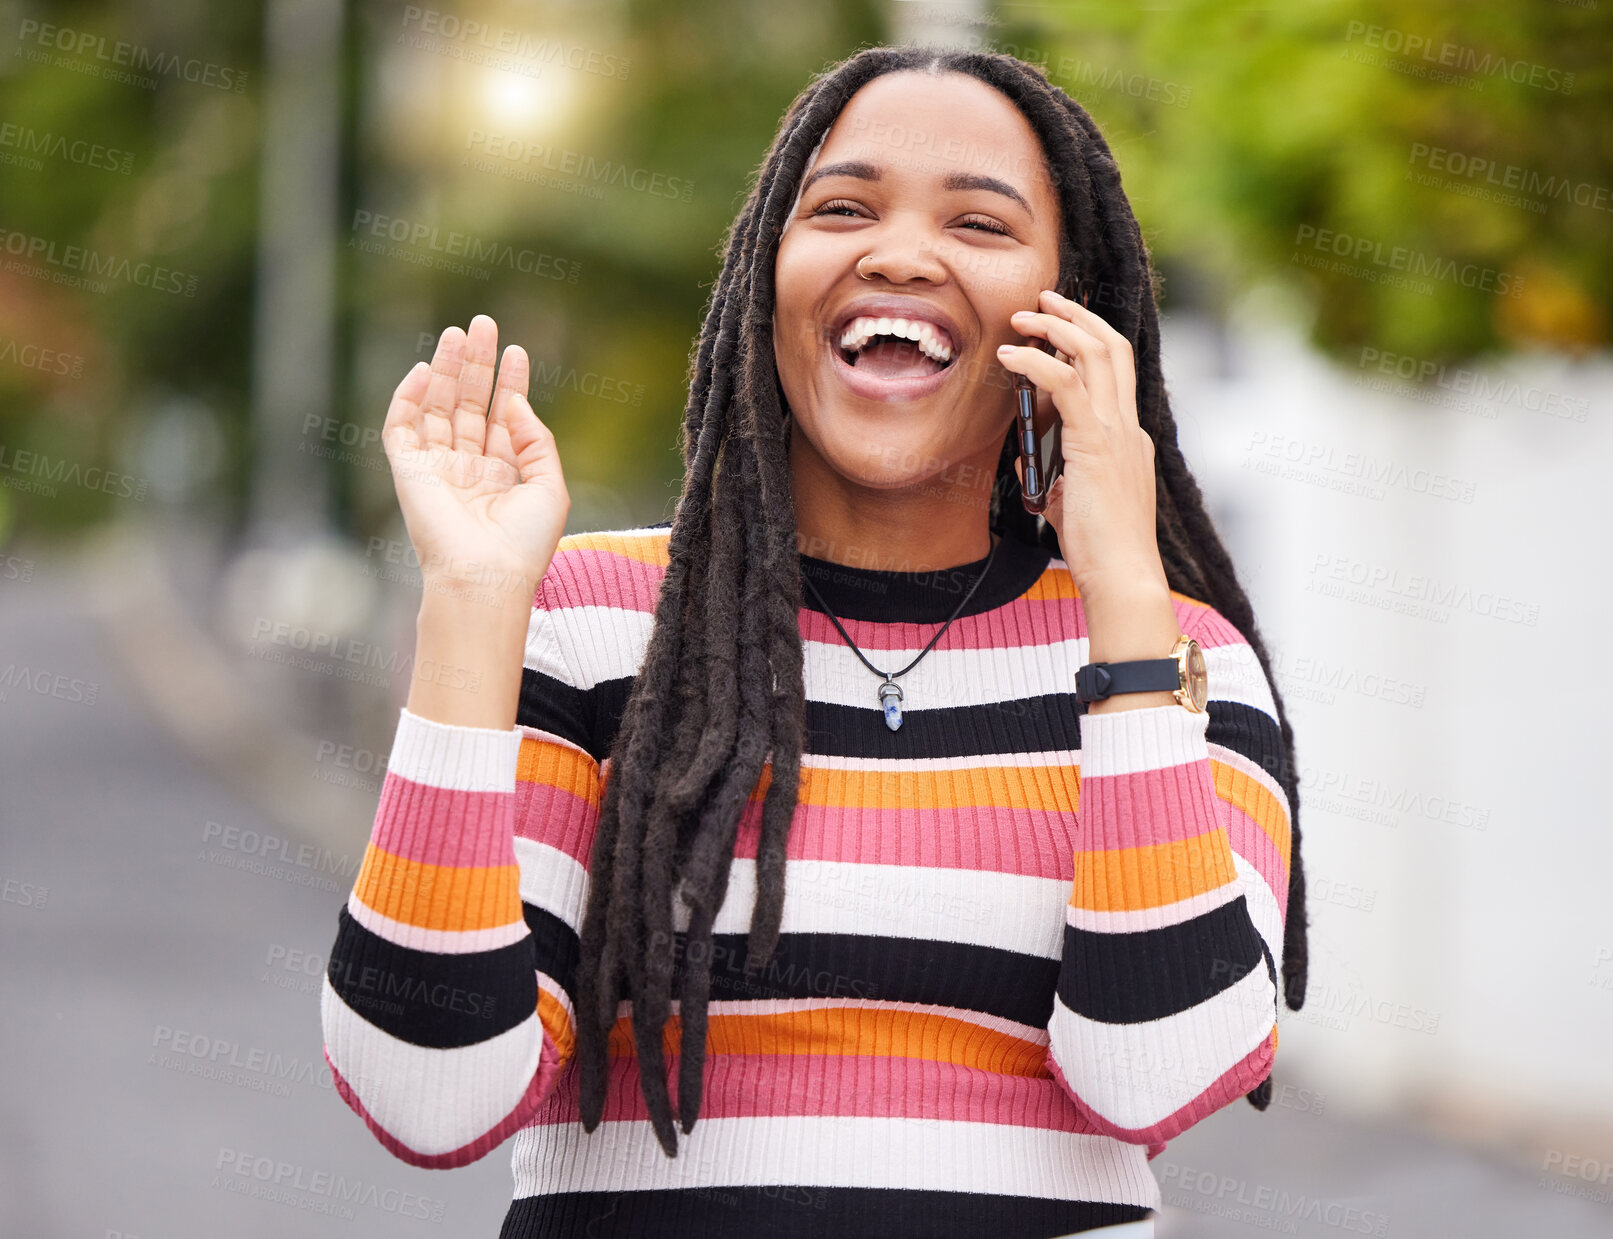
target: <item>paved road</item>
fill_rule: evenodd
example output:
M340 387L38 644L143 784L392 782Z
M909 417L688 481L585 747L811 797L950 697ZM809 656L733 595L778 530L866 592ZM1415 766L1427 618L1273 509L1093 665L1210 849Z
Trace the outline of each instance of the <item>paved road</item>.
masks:
M320 1049L316 978L362 843L328 861L254 873L244 832L282 836L223 781L199 767L157 726L87 610L82 589L42 568L33 582L6 582L0 595L0 664L60 678L51 697L13 685L0 705L0 979L0 1048L8 1067L0 1101L0 1234L23 1237L384 1236L495 1236L512 1187L504 1150L453 1174L412 1169L385 1153L329 1088ZM1516 1237L1613 1235L1613 1208L1545 1190L1529 1174L1401 1131L1310 1112L1290 1081L1289 1104L1259 1114L1241 1101L1173 1143L1155 1165L1166 1194L1161 1239L1218 1239L1251 1234ZM273 1196L246 1170L274 1163L303 1184ZM329 1180L363 1184L349 1216L333 1216Z

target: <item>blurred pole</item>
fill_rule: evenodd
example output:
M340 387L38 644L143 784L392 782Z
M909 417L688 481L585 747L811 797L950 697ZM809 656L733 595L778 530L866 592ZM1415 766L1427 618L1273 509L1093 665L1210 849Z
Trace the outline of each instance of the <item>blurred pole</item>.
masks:
M893 44L911 43L934 47L977 48L983 43L992 23L983 0L888 0L890 40Z
M260 544L298 541L326 530L330 512L327 469L322 457L309 451L327 442L317 431L331 414L336 317L336 246L340 129L340 73L343 20L341 0L266 0L263 104L253 376L253 421L249 541Z

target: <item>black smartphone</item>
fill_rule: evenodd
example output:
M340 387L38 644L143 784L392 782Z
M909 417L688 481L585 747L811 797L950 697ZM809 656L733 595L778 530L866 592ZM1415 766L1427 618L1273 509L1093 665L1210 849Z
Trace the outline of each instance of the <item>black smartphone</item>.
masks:
M1032 381L1017 372L1013 375L1017 412L1016 433L1023 473L1022 502L1027 511L1038 516L1045 511L1052 486L1062 473L1063 459L1061 444L1062 421L1055 415L1046 433L1037 424L1037 389ZM1039 338L1028 338L1028 343L1050 353L1057 352L1048 342ZM1078 284L1078 296L1084 308L1088 305L1088 293Z

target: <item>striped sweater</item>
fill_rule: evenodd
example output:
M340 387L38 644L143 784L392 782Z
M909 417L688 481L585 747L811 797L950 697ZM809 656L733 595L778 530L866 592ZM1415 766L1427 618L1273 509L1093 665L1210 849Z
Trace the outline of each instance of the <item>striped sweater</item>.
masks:
M817 608L800 610L807 700L799 804L789 835L781 945L765 971L744 973L764 775L741 821L727 896L716 923L703 1112L673 1160L662 1152L645 1117L627 1003L609 1039L611 1074L603 1123L590 1135L580 1125L573 1009L581 918L607 755L648 641L670 531L652 527L565 537L533 601L517 724L511 731L445 726L402 712L364 862L339 921L321 1000L325 1050L341 1096L389 1151L412 1165L447 1169L477 1160L513 1134L514 1197L502 1236L1054 1236L1152 1216L1161 1199L1149 1162L1173 1136L1252 1089L1270 1073L1277 1040L1277 979L1288 888L1289 826L1272 692L1247 641L1212 606L1172 593L1181 629L1204 647L1211 699L1207 715L1172 705L1089 715L1073 693L1088 648L1082 602L1064 562L1043 549L1005 540L967 608L906 677L903 727L885 727L872 676ZM802 567L871 661L895 670L922 649L986 562L925 574L846 567L803 556ZM674 1089L680 1036L676 1005L664 1037Z

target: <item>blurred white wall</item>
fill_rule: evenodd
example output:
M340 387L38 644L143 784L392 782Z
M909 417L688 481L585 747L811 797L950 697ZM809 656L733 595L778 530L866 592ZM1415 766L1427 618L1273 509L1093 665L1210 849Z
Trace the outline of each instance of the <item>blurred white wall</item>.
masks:
M1248 588L1297 737L1304 858L1311 885L1311 976L1305 1009L1282 1012L1279 1059L1347 1106L1397 1111L1462 1108L1506 1120L1605 1121L1613 1107L1613 963L1613 837L1596 783L1609 736L1601 619L1613 598L1607 578L1613 429L1605 417L1613 360L1522 356L1489 367L1449 368L1415 389L1393 377L1424 363L1362 351L1359 365L1327 363L1303 344L1303 311L1267 293L1245 301L1225 333L1183 318L1163 325L1165 370L1184 449Z

